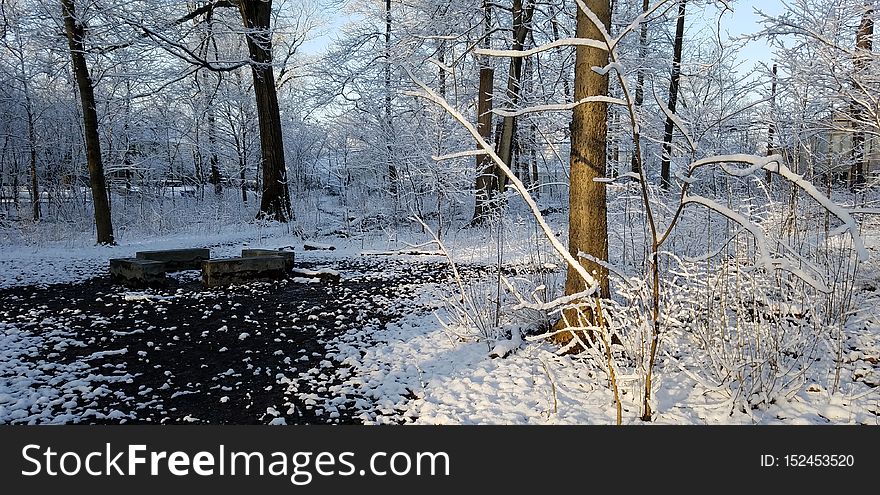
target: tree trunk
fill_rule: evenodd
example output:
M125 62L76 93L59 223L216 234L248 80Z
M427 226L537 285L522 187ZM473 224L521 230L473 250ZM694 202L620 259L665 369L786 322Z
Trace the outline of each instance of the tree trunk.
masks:
M858 102L852 102L851 107L851 112L854 130L852 140L853 163L850 175L850 188L855 191L864 187L866 180L867 160L865 146L865 136L862 128L863 110ZM864 13L856 36L856 54L854 58L854 80L856 80L869 65L871 60L872 43L874 28L873 17L873 9L869 4Z
M492 130L492 117L494 78L494 69L489 65L488 57L482 57L479 75L479 91L477 105L477 128L480 135L486 142L491 142ZM482 223L486 218L493 193L497 187L495 183L494 165L488 155L478 155L476 159L477 175L475 187L475 205L473 218L471 224L476 225ZM484 33L482 44L484 48L490 48L491 18L491 4L488 0L484 0L483 4L484 20Z
M775 153L776 149L774 145L776 126L775 120L776 120L775 110L777 86L777 64L773 64L772 69L771 98L770 102L771 106L768 128L767 155L769 156ZM766 182L770 185L772 178L772 174L768 169L766 172Z
M207 117L210 173L209 181L214 187L214 192L216 196L221 196L222 192L222 186L219 168L219 161L217 149L216 111L214 105L218 88L221 81L218 79L217 84L213 85L207 71L204 71L204 76L205 89L208 93L206 101L206 107ZM213 31L213 11L209 11L206 15L206 31L205 48L204 53L207 54L210 49L213 48L213 57L216 61L218 57L218 49Z
M208 138L210 150L210 176L209 181L214 187L214 192L216 196L222 195L222 186L219 168L219 160L217 151L216 122L215 112L213 107L209 107L207 119L208 129Z
M72 59L73 70L79 91L83 115L87 160L97 233L97 243L102 244L115 244L111 219L110 207L102 161L94 89L84 55L85 51L84 42L85 34L84 27L76 17L74 0L60 0L67 38Z
M30 174L32 201L32 220L37 223L41 218L40 192L39 187L37 169L37 147L35 129L35 118L30 88L29 78L27 72L27 65L25 61L25 52L23 42L19 36L18 41L19 52L17 55L21 73L22 79L21 78L27 121L27 134L29 147L30 165Z
M506 184L507 177L495 164L487 160L483 160L484 166L480 175L477 179L477 191L473 223L481 223L494 204L494 197L502 194ZM534 1L527 0L525 7L522 0L513 0L513 50L522 50L531 25L531 21L534 9ZM502 161L516 172L518 168L512 163L516 122L515 117L504 117L496 134L496 146L498 154ZM488 78L493 72L485 68L480 71L480 100L478 104L478 114L481 119L486 115L486 127L482 127L484 122L480 121L478 128L481 132L491 132L491 103L492 80ZM506 94L510 105L515 106L519 98L523 63L522 57L515 57L511 59L508 73ZM489 2L484 2L486 24L485 29L488 34L491 28L490 23Z
M637 77L634 102L635 106L639 108L643 105L644 99L645 66L641 66L637 72ZM646 19L643 19L640 27L639 42L639 59L643 65L647 57L647 43L648 27ZM636 155L635 148L631 157L631 171L638 174L640 173L643 160ZM643 0L642 8L642 12L646 13L649 8L649 0ZM636 150L642 147L636 146Z
M385 86L385 124L386 156L390 190L392 195L397 195L397 171L393 159L393 151L392 144L393 136L392 113L391 65L391 43L392 21L391 0L385 0L385 18L386 22L385 39L385 64L384 68Z
M523 6L523 0L513 0L513 32L514 36L512 50L523 50L525 40L531 27L531 21L534 9L534 2L526 0L528 5ZM516 129L516 117L504 116L502 123L502 130L499 137L498 148L498 155L506 165L511 166L511 161L513 149L513 140ZM506 93L510 105L514 107L518 102L521 88L523 57L513 57L510 62ZM503 190L506 183L506 177L500 170L496 170L499 192Z
M32 213L34 222L38 222L41 218L40 193L37 170L37 155L36 140L33 111L31 106L30 97L26 95L27 103L27 130L29 143L30 169L30 176L32 196ZM27 92L27 88L24 90Z
M681 68L682 51L684 28L686 0L679 0L676 28L673 51L673 61L669 92L668 108L672 115L676 113L677 101ZM665 125L664 140L662 145L661 164L661 188L668 189L671 184L670 170L674 124L672 118L667 117Z
M445 39L438 40L438 60L441 66L439 69L438 74L440 89L439 87L440 96L445 99L446 95L447 79L446 66L445 68L446 60L446 56L447 44Z
M562 11L556 11L554 6L551 3L549 7L551 13L550 18L553 40L558 42L560 39L559 26L559 22L557 17L563 13ZM571 95L571 90L568 78L564 77L562 80L564 94L567 100ZM566 139L568 136L568 129L566 129Z
M281 123L272 62L272 34L270 29L272 8L272 0L240 0L239 7L244 26L248 30L247 41L251 62L260 134L262 174L263 179L262 195L258 217L283 222L293 219L285 163Z
M538 165L536 145L536 134L537 128L536 124L532 123L529 128L529 157L531 168L531 175L532 193L535 198L539 198L541 194L541 186Z
M569 251L576 259L581 251L600 260L608 260L606 186L593 180L606 177L607 106L606 102L592 102L579 105L573 111L571 128L570 185L569 212ZM608 52L591 47L577 46L576 53L574 92L574 100L578 101L591 96L608 95L608 74L599 74L591 68L607 66ZM599 282L599 295L606 298L610 296L609 282L607 269L600 264L581 258L581 263ZM579 9L577 15L577 38L605 41L600 31L589 19L585 13ZM585 2L607 29L610 24L610 5L608 0L590 0ZM574 268L569 265L565 286L565 294L570 295L585 291L585 282ZM582 321L576 311L570 310L564 313L563 321L579 326L592 323ZM565 332L558 334L557 341L564 342L571 340L571 334ZM592 311L585 311L585 316L591 319Z

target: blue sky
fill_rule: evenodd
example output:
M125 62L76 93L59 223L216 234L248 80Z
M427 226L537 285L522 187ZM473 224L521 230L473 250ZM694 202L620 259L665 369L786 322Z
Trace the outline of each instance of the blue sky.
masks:
M756 7L768 14L774 15L782 12L783 8L782 2L778 0L727 0L734 12L727 11L722 17L721 21L722 39L729 37L738 37L756 32L761 29L760 18L755 12ZM323 33L306 43L304 49L307 53L316 54L323 52L336 36L341 28L351 18L341 12L328 13L328 25L324 28ZM758 63L770 61L772 54L767 44L762 41L750 41L743 49L740 56L744 63L742 69L748 70ZM721 3L717 1L712 5L695 8L691 6L688 11L689 24L695 27L701 23L709 22L715 24Z
M785 9L781 1L769 0L732 0L728 2L733 10L724 14L721 20L722 40L725 34L731 37L738 37L758 32L763 27L760 23L761 17L754 12L756 8L769 15L778 15ZM767 43L762 40L754 40L748 42L741 51L740 57L744 64L743 69L748 69L761 62L771 62L772 53ZM717 11L718 7L709 7Z

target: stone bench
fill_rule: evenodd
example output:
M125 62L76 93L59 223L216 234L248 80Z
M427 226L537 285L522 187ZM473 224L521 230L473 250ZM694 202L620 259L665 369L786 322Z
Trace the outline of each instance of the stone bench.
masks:
M132 258L110 259L110 274L113 279L126 285L139 287L146 286L160 286L166 284L166 267L164 262Z
M287 251L267 249L242 249L241 254L241 258L255 257L280 256L286 260L286 270L291 271L294 267L295 255L293 251Z
M213 287L245 282L257 279L282 279L289 275L288 259L283 256L253 256L215 260L209 260L202 262L202 282L205 287Z
M136 253L136 259L163 262L167 271L190 270L197 270L201 268L203 262L210 259L210 250L206 248L197 248L195 249L184 249L149 251L141 251Z

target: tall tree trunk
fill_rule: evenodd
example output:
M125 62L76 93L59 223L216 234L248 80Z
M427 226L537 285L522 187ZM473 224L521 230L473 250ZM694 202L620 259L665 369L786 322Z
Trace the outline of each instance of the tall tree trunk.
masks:
M491 66L488 57L484 56L481 60L479 75L479 89L477 105L477 128L480 135L487 143L491 141L493 120L492 115L494 79L494 70ZM484 222L489 211L489 205L493 192L496 188L495 181L494 166L490 158L485 155L478 155L476 159L477 175L475 187L475 205L473 218L471 223L475 225ZM483 0L484 30L482 44L484 48L491 48L491 0Z
M30 88L30 80L27 73L27 65L25 59L25 50L21 37L17 35L18 47L19 51L17 55L22 78L23 95L25 100L25 105L27 133L29 149L30 165L30 174L32 201L32 218L34 222L38 222L41 217L40 193L37 170L37 147L35 129L35 118Z
M438 75L440 88L439 87L440 96L445 99L446 95L447 79L446 66L445 68L446 60L446 56L447 44L445 39L438 40L438 61L441 66L439 69Z
M231 127L233 140L236 153L238 159L240 187L243 204L247 205L246 171L247 161L244 148L243 147L242 139L238 134L233 124ZM242 131L244 128L244 123L242 126ZM230 120L230 124L232 124L231 119Z
M576 259L582 252L600 260L608 260L606 188L604 184L594 180L606 176L607 102L592 102L579 105L573 110L571 133L569 220L569 251ZM608 93L608 75L594 72L593 67L605 67L608 62L608 52L591 47L577 46L576 53L574 92L575 101ZM582 259L581 263L599 282L599 296L610 297L608 274L606 267L586 259ZM600 31L583 12L579 9L577 15L577 38L605 41ZM604 25L607 31L610 24L610 5L608 0L588 0L586 4ZM585 291L585 282L574 268L569 265L565 286L565 294L570 295ZM593 323L581 321L576 312L572 310L564 312L564 320L579 326ZM559 334L557 340L564 342L571 339L570 333L564 332ZM587 312L586 317L591 318L592 312Z
M10 138L9 134L7 133L4 139L4 144L0 153L0 203L5 203L8 216L9 211L9 202L6 201L6 164L7 154Z
M207 117L210 173L209 181L214 187L214 194L219 197L222 193L222 186L219 168L219 159L217 149L216 111L214 107L217 91L221 82L220 75L217 75L218 79L215 85L209 76L208 71L204 71L203 74L205 89L207 92L206 107ZM207 54L212 48L214 60L218 58L218 49L215 37L213 31L213 10L209 10L206 15L205 23L206 25L206 33L204 54Z
M523 6L523 0L513 0L513 50L522 50L528 33L531 28L531 22L534 9L534 2L529 0ZM498 145L498 155L506 165L511 166L511 161L513 149L513 141L516 128L516 117L504 116L502 123L502 130L499 137ZM511 106L515 106L518 102L521 88L523 57L513 57L510 62L506 92L508 100ZM496 170L499 192L503 191L506 183L506 177L500 170Z
M550 11L550 19L553 37L553 40L558 42L560 39L558 15L562 15L562 11L556 11L552 3L549 5ZM571 90L568 78L562 78L563 89L566 99L571 96ZM566 137L568 137L568 129L566 129Z
M525 129L518 129L515 140L517 144L518 161L521 166L521 179L526 187L532 192L534 184L532 174L532 159L534 155L534 134L535 128L534 124L530 123ZM523 91L527 94L531 94L534 90L534 64L532 59L528 58L524 62L522 80L521 78Z
M212 105L208 109L207 121L208 127L208 139L210 150L210 155L209 159L210 167L210 176L209 181L214 187L214 194L219 197L222 193L222 183L219 168L219 159L217 151L216 122L216 115ZM213 96L211 99L213 103Z
M644 94L645 66L638 68L634 102L635 106L639 108L643 105L644 99ZM647 57L647 42L648 30L647 19L643 19L640 26L639 43L639 60L643 65ZM634 149L631 159L631 171L639 174L642 161L639 156L637 157ZM644 15L649 9L649 0L643 0L642 9Z
M29 146L30 166L30 176L32 196L32 213L34 222L38 222L41 218L40 193L37 170L37 153L35 129L33 110L31 104L30 98L27 94L28 90L26 86L25 90L26 96L27 130Z
M538 165L536 145L536 136L537 126L533 122L529 127L529 131L528 135L529 141L529 161L531 168L531 181L532 193L535 198L539 198L541 194L541 185Z
M769 156L775 153L776 149L774 145L776 126L776 117L775 113L776 105L777 79L777 64L773 64L772 69L771 98L770 103L771 107L768 128L767 155ZM772 178L772 174L768 169L766 172L766 182L770 185Z
M486 160L486 165L477 181L477 199L474 222L479 223L493 205L495 196L501 196L506 185L507 176L493 163ZM522 0L513 0L513 50L522 50L531 26L531 21L534 9L534 0L526 0L525 7ZM518 168L512 163L516 122L515 117L504 117L496 133L498 155L504 163L515 170ZM507 82L506 95L511 105L516 105L519 98L523 63L522 57L513 57L510 62ZM483 80L483 74L490 75L481 69L481 102L488 103L487 111L491 113L491 97L483 99L483 83L490 84L490 80ZM486 13L486 33L490 31L488 8L488 2L483 5ZM491 129L491 115L487 120L487 127ZM484 115L479 112L484 109L478 108L479 115ZM491 92L491 86L487 90Z
M686 0L679 0L676 28L673 51L673 61L669 92L668 108L671 113L675 114L676 110L681 70L682 48L683 42ZM671 184L670 170L674 124L672 118L667 117L665 125L664 140L662 145L661 166L661 188L668 189Z
M272 33L270 28L272 8L272 0L239 0L239 8L244 25L247 30L247 43L250 56L260 133L262 176L262 195L258 217L285 222L293 219L293 213L291 207L284 153L282 130L272 62Z
M391 67L391 44L392 22L392 9L391 0L385 0L385 19L386 23L385 36L385 64L384 68L385 86L385 126L386 154L390 191L392 195L396 195L397 191L397 170L394 163L392 143L393 137L392 108Z
M20 216L20 201L19 197L20 179L20 170L18 158L15 148L13 147L11 151L13 166L12 193L13 203L15 206L17 216Z
M858 102L853 102L850 107L854 130L852 140L853 163L850 175L850 187L855 191L865 186L866 178L867 160L865 146L865 137L863 129L863 110ZM872 44L874 29L873 14L874 8L866 2L865 10L856 36L856 54L854 58L854 70L853 79L856 80L870 63L871 59Z
M97 243L102 244L115 244L114 239L109 200L102 161L94 89L85 58L84 40L85 36L84 27L76 17L74 0L60 0L67 38L72 59L73 70L79 91L83 116L87 159L97 233Z

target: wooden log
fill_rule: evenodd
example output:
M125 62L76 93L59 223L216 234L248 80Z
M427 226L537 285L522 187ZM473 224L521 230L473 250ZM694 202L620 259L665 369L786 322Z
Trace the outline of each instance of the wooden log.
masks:
M158 286L164 285L167 281L166 276L166 267L164 262L138 259L132 258L110 259L110 275L114 280L133 287Z
M286 251L266 249L242 249L241 256L243 258L252 257L275 256L282 256L286 261L286 266L288 271L293 270L294 267L295 255L293 251Z
M307 242L309 241L303 243L303 249L307 251L326 250L336 250L335 246L329 244L325 244L314 242Z
M279 279L284 278L288 275L287 260L284 256L256 256L203 261L202 266L202 279L204 287L213 287L245 282L260 279Z
M141 251L136 253L136 258L138 259L165 262L167 271L186 270L196 270L201 268L202 262L210 259L210 250L206 248L163 250L153 251Z

